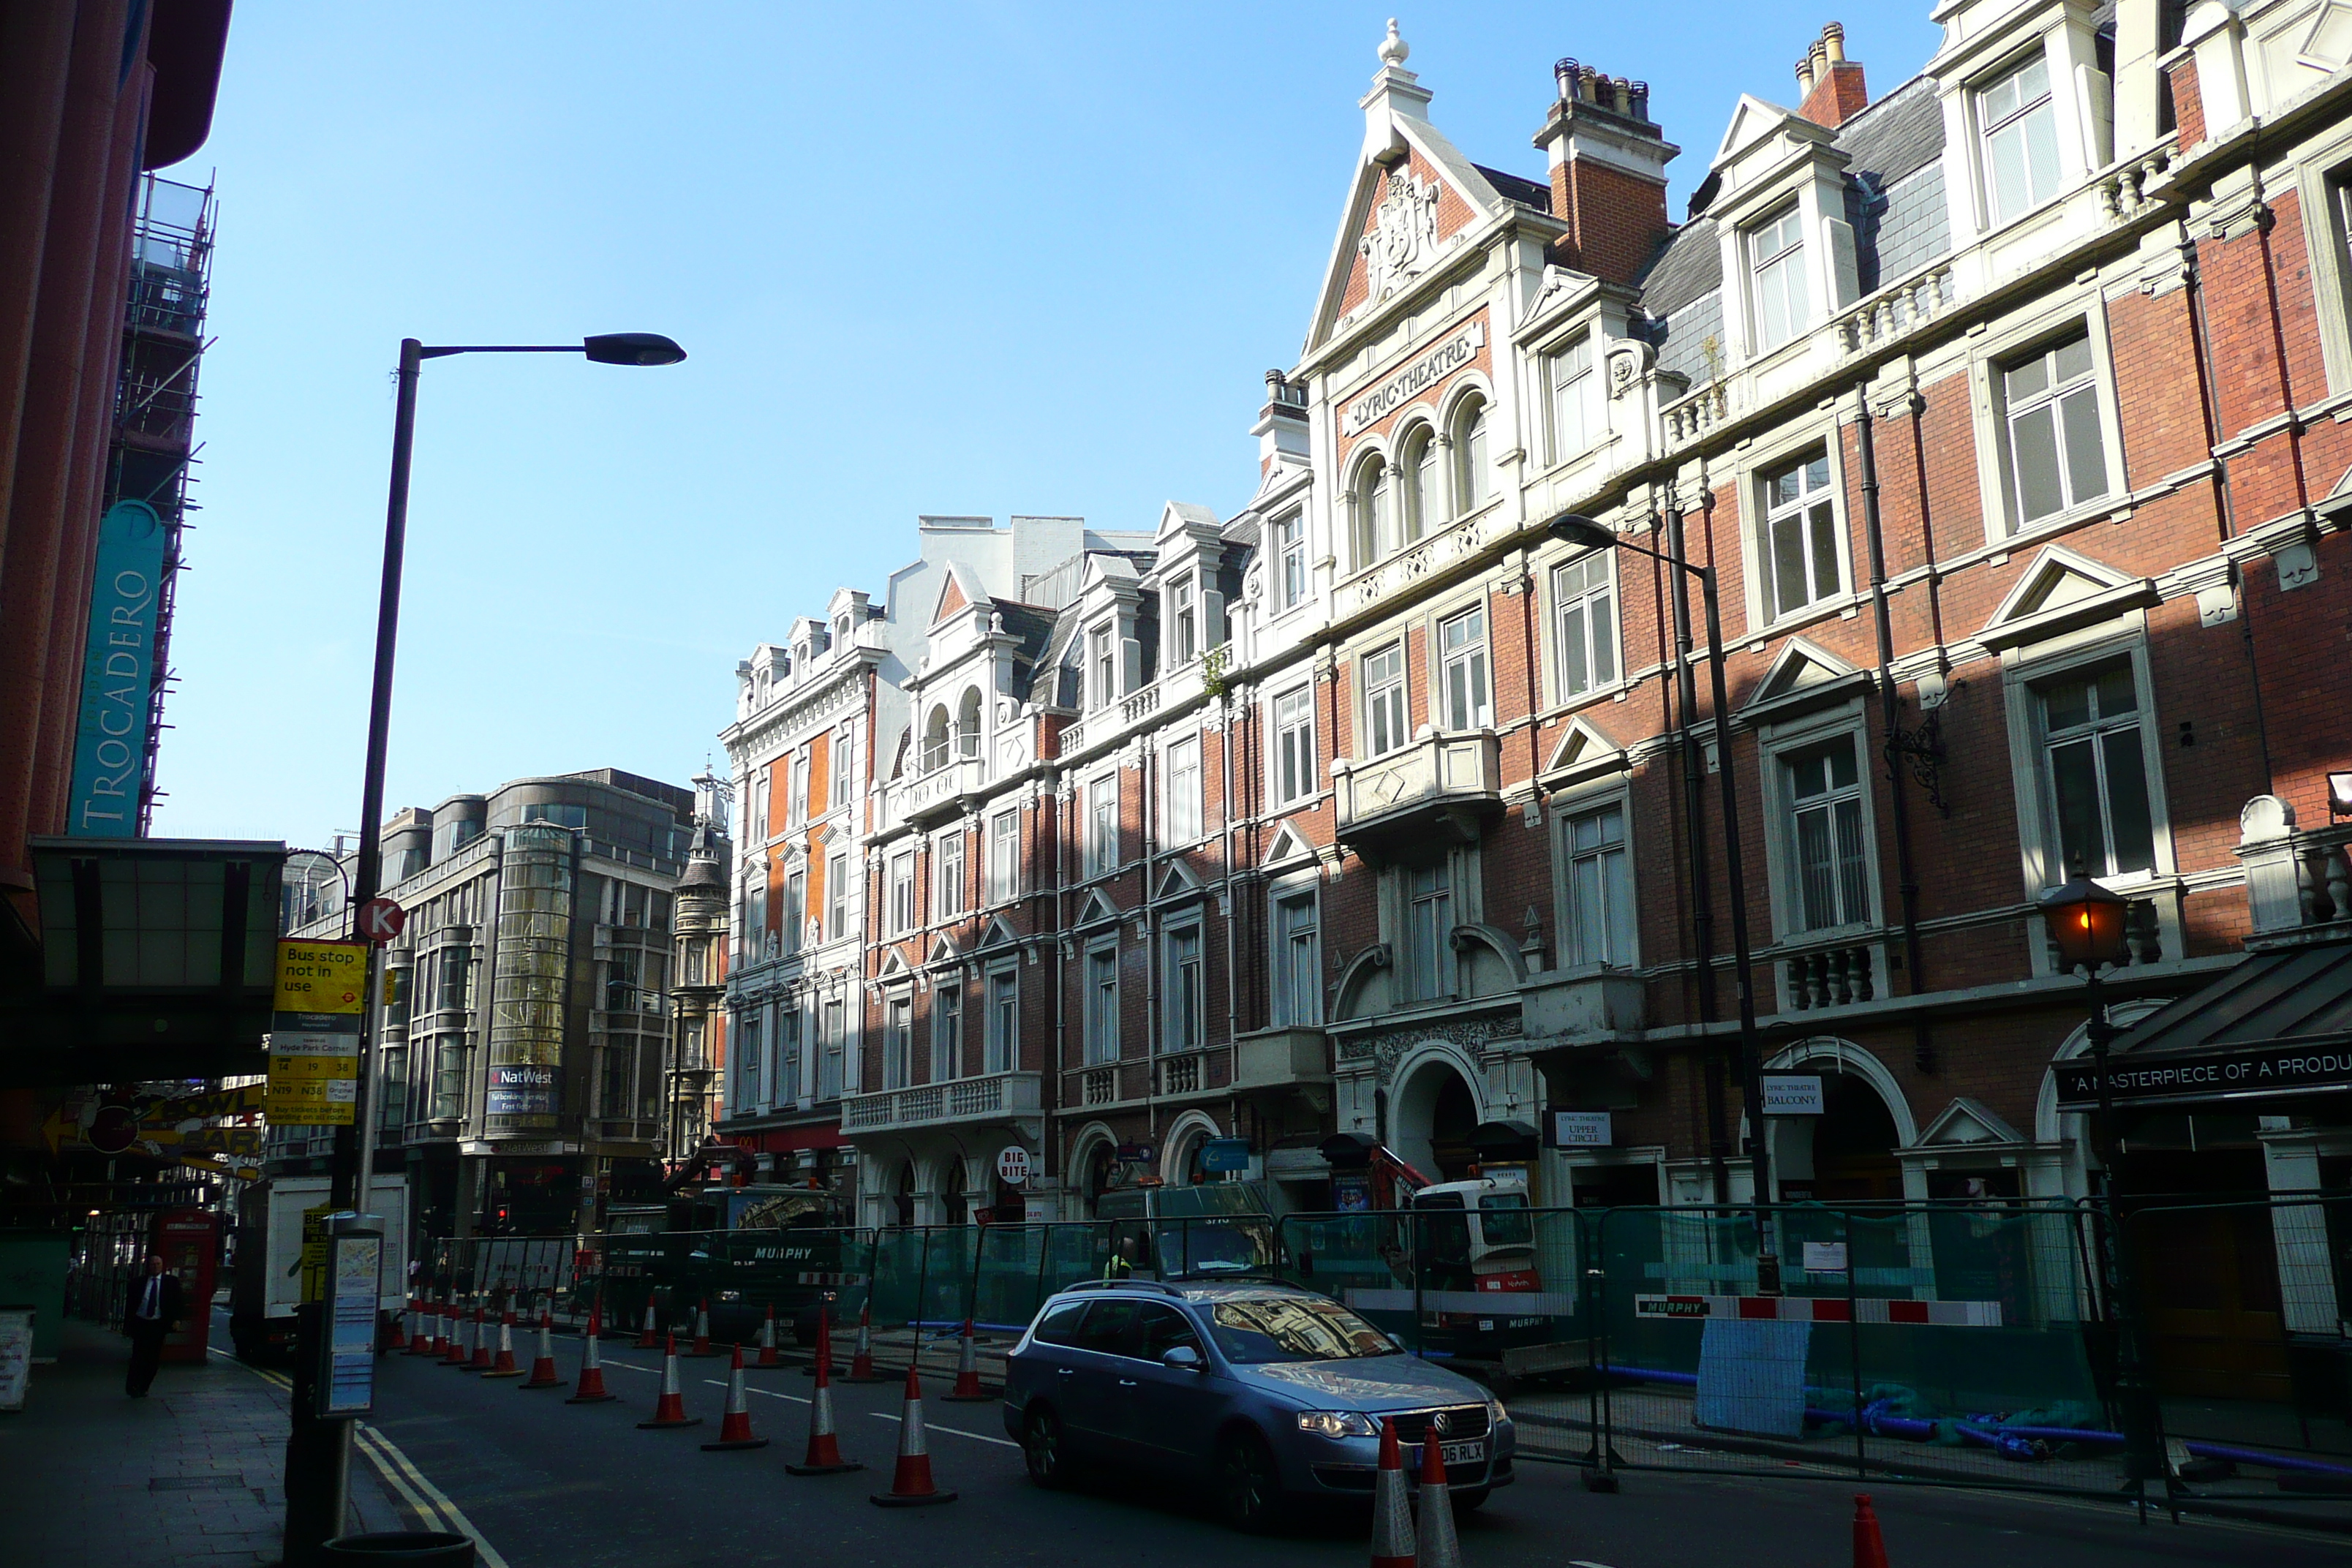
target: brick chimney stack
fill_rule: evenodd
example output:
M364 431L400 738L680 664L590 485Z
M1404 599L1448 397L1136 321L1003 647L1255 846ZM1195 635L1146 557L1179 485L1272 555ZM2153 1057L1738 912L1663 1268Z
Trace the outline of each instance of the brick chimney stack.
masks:
M1869 100L1862 64L1845 59L1843 25L1831 21L1796 66L1796 76L1802 100L1799 112L1807 120L1834 130L1866 106Z
M1648 83L1608 77L1574 59L1561 59L1554 68L1559 95L1533 143L1549 153L1552 216L1567 225L1569 232L1555 246L1553 258L1562 265L1618 283L1633 282L1670 228L1666 215L1666 163L1679 153L1648 115Z

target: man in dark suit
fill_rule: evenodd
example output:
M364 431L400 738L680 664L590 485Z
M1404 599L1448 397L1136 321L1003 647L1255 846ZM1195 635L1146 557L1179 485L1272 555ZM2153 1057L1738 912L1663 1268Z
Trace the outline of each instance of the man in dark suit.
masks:
M145 1397L156 1375L164 1340L176 1324L182 1310L182 1287L177 1276L166 1270L164 1257L159 1252L151 1252L146 1258L146 1273L131 1285L125 1311L124 1329L132 1344L126 1389L131 1397Z

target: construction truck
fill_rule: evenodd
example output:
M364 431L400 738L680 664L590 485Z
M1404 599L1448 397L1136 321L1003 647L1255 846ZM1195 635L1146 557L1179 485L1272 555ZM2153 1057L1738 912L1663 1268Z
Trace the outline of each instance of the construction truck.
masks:
M1096 1217L1110 1223L1097 1243L1107 1274L1150 1278L1196 1278L1223 1273L1263 1273L1276 1270L1281 1263L1275 1219L1258 1183L1228 1180L1181 1186L1147 1183L1105 1191L1095 1202Z
M236 1356L249 1363L278 1359L291 1352L295 1333L296 1310L304 1300L304 1235L306 1215L322 1215L332 1210L327 1176L272 1176L247 1183L237 1195L233 1275L230 1290L231 1336ZM404 1304L407 1276L407 1177L404 1174L378 1174L372 1179L365 1198L365 1211L382 1218L383 1237L380 1310L397 1313ZM323 1266L323 1258L313 1258L314 1268Z
M820 1308L845 1286L862 1282L865 1264L841 1200L826 1190L756 1184L677 1195L656 1205L616 1206L609 1210L597 1282L608 1321L625 1327L639 1324L649 1301L659 1323L689 1328L701 1303L709 1302L713 1334L724 1341L750 1342L771 1309L801 1343L815 1342Z
M1499 1388L1517 1379L1582 1366L1589 1358L1584 1340L1559 1338L1573 1313L1573 1294L1547 1289L1538 1264L1535 1220L1524 1182L1491 1174L1449 1182L1433 1181L1391 1150L1359 1135L1340 1134L1324 1143L1347 1212L1302 1238L1301 1276L1382 1323L1411 1325L1402 1331L1408 1343Z

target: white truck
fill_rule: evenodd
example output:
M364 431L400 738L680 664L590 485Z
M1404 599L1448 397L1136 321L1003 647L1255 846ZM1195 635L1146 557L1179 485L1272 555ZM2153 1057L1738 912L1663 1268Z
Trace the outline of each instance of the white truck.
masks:
M330 1182L326 1176L278 1176L253 1182L240 1196L230 1298L232 1342L238 1358L250 1362L281 1358L291 1352L302 1286L300 1264L305 1214L330 1211ZM363 1211L382 1217L384 1241L380 1291L380 1309L398 1312L404 1305L408 1277L406 1176L379 1174L371 1180Z

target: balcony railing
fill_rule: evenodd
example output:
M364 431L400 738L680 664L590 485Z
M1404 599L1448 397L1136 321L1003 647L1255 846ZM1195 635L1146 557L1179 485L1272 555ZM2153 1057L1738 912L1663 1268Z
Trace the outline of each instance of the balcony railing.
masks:
M2294 806L2276 796L2257 796L2242 812L2242 838L2237 853L2245 865L2252 931L2256 938L2324 928L2340 928L2352 921L2352 820L2305 830L2298 829Z
M1041 1073L1008 1072L842 1097L841 1126L845 1132L866 1132L1037 1115L1041 1107Z
M1479 837L1485 817L1500 810L1499 743L1492 731L1465 733L1428 733L1395 752L1367 762L1333 763L1334 787L1339 802L1339 837L1358 845L1437 831L1466 843Z
M982 758L959 758L935 770L888 783L883 794L883 827L906 825L929 826L955 813L962 795L979 791L986 784L986 767Z

